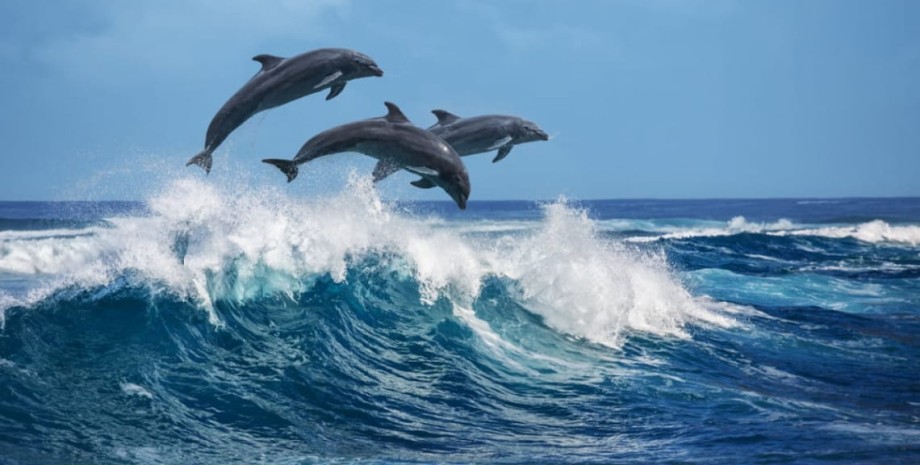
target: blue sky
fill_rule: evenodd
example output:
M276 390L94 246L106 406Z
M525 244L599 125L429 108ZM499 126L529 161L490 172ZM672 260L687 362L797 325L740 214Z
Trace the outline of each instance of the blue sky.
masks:
M260 66L249 58L262 52L287 56L326 46L354 48L376 59L386 76L354 81L333 101L316 94L253 117L217 150L209 183L283 188L305 197L337 190L350 169L369 174L375 161L354 153L313 161L289 187L275 169L257 161L266 157L291 157L307 138L334 125L384 114L383 100L395 101L416 124L426 127L435 121L429 110L441 107L463 116L493 113L516 114L539 123L555 139L516 147L507 159L493 166L491 154L463 158L471 174L472 200L499 199L690 198L767 197L920 196L920 1L723 1L719 0L485 1L230 0L222 1L0 1L0 102L0 200L142 199L172 177L204 175L184 162L202 148L205 131L214 113ZM407 186L412 176L402 173L381 184L386 197L448 199L442 192L424 192Z

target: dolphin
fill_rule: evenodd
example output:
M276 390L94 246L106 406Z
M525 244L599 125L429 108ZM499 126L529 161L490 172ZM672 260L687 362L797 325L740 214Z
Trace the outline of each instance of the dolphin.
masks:
M331 89L325 100L329 100L340 94L349 80L373 76L382 76L383 72L372 59L365 55L349 49L325 48L308 52L289 58L285 58L264 54L254 56L253 60L261 63L261 69L223 105L210 122L206 135L204 150L190 159L186 166L193 164L201 166L208 174L211 168L213 151L237 128L256 113L276 107L325 89Z
M507 157L514 145L540 140L548 140L549 136L533 122L515 116L499 115L487 115L463 118L444 110L438 109L432 111L439 121L427 129L448 142L460 156L472 155L497 149L498 152L492 163L497 162ZM374 182L379 181L398 170L378 163L375 173Z
M421 176L413 185L420 188L442 187L461 209L465 209L470 192L470 185L467 170L455 150L443 140L430 132L416 126L404 115L397 105L385 101L388 112L386 116L354 122L331 128L316 135L306 142L292 160L266 159L261 161L277 167L286 174L289 183L298 176L298 165L323 156L344 152L357 152L376 158L385 169L395 171L403 169Z

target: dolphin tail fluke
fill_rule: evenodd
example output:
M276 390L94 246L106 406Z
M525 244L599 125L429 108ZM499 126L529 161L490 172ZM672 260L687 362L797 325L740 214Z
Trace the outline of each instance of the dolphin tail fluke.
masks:
M262 162L273 165L280 169L287 177L288 182L292 181L297 177L298 173L298 169L297 165L293 162L289 160L277 159L263 159Z
M205 170L208 174L210 172L212 163L212 153L210 149L205 149L193 157L187 162L186 166L194 164L199 166Z

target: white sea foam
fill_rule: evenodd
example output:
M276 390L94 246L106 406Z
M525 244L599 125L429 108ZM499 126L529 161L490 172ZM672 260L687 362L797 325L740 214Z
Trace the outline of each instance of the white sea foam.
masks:
M534 231L540 224L535 221L522 221L504 220L500 221L484 220L464 222L459 224L445 221L432 221L430 225L448 228L455 232L463 234L482 234L505 233L516 233Z
M0 330L5 329L5 317L6 309L10 308L19 303L12 297L4 294L0 294Z
M601 240L585 212L573 209L562 201L546 206L546 217L542 229L535 235L515 240L513 245L498 253L493 267L519 284L520 299L526 306L542 316L548 325L567 333L607 345L618 346L623 342L624 331L633 330L645 331L657 334L685 337L684 325L691 321L702 321L723 326L733 326L733 320L706 308L701 300L695 299L676 281L661 255L643 255L625 248L618 243Z
M795 202L798 205L819 205L838 204L842 202L839 200L820 199L816 200L803 200Z
M630 238L629 241L636 242L648 242L663 239L682 239L698 237L712 237L727 236L745 233L761 233L793 229L795 226L790 220L782 219L774 222L764 223L750 222L741 216L737 216L722 225L707 227L675 228L670 232L656 236Z
M45 276L47 284L34 290L18 304L34 303L65 286L105 286L117 278L171 293L199 304L215 324L221 324L211 304L215 299L241 301L269 294L297 294L312 277L326 275L341 283L346 277L348 266L370 253L398 257L389 264L418 281L423 303L431 304L444 296L463 308L472 308L484 279L493 275L507 281L521 303L559 331L611 346L619 346L629 330L686 338L685 324L699 321L728 327L734 322L703 299L694 298L679 284L662 256L641 254L598 236L595 224L585 214L561 201L545 206L545 219L525 229L502 233L494 224L448 227L437 221L399 213L379 199L369 178L352 177L344 191L334 196L306 202L273 190L237 191L189 178L175 180L148 202L150 216L110 219L111 228L96 228L91 235L7 241L0 244L0 272ZM479 320L465 318L471 325Z
M920 226L914 225L891 225L884 221L876 220L851 226L836 226L802 229L776 233L780 235L800 235L817 236L831 238L853 238L864 242L875 243L888 242L906 244L913 246L920 245Z
M45 239L63 237L69 237L91 235L99 228L91 227L92 228L72 229L57 229L17 231L0 231L0 242L4 241L30 239Z
M854 225L838 225L819 227L796 224L786 219L766 223L750 222L743 217L738 216L721 225L716 225L701 227L651 227L644 229L659 234L652 236L645 236L626 238L630 242L651 242L662 239L685 239L689 238L730 236L745 233L758 233L776 236L812 236L836 239L843 238L851 238L870 243L891 243L915 246L920 245L920 225L891 225L881 219Z
M153 395L150 391L143 387L139 385L133 383L125 382L121 382L119 386L124 394L130 396L134 396L143 397L149 399L153 399Z
M0 242L0 271L13 273L28 274L49 274L66 273L82 265L99 259L99 253L101 244L100 238L87 235L69 238L51 237L42 239L8 240Z

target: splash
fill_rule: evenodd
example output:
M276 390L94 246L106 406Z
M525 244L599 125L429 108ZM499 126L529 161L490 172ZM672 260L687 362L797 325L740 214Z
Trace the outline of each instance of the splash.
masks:
M625 248L621 243L600 240L595 227L585 211L574 209L563 200L544 207L546 219L539 233L522 239L508 250L507 258L496 264L503 274L516 281L521 300L544 318L547 324L566 333L614 347L622 345L626 331L633 330L686 338L685 324L691 321L701 321L722 326L733 326L733 321L703 306L703 300L693 298L670 273L662 254L644 254Z
M689 294L672 275L662 254L643 254L598 236L597 228L584 211L574 209L563 200L544 206L544 220L530 225L517 225L509 230L490 227L488 237L464 221L445 223L400 212L379 198L370 178L351 175L344 191L328 197L307 201L291 197L278 190L233 190L188 177L172 181L148 201L149 216L108 219L109 227L94 227L53 237L6 238L0 245L0 272L40 276L46 284L19 302L26 306L67 287L88 288L110 286L117 282L168 293L194 303L207 311L212 324L222 324L213 308L214 301L246 302L268 295L295 295L309 290L313 279L324 276L343 283L350 267L365 266L369 256L381 267L418 282L422 304L430 305L445 297L461 308L472 308L485 278L496 277L504 281L520 303L543 318L546 324L564 333L614 347L621 346L628 331L642 331L665 336L688 337L684 325L699 321L728 327L732 322Z

